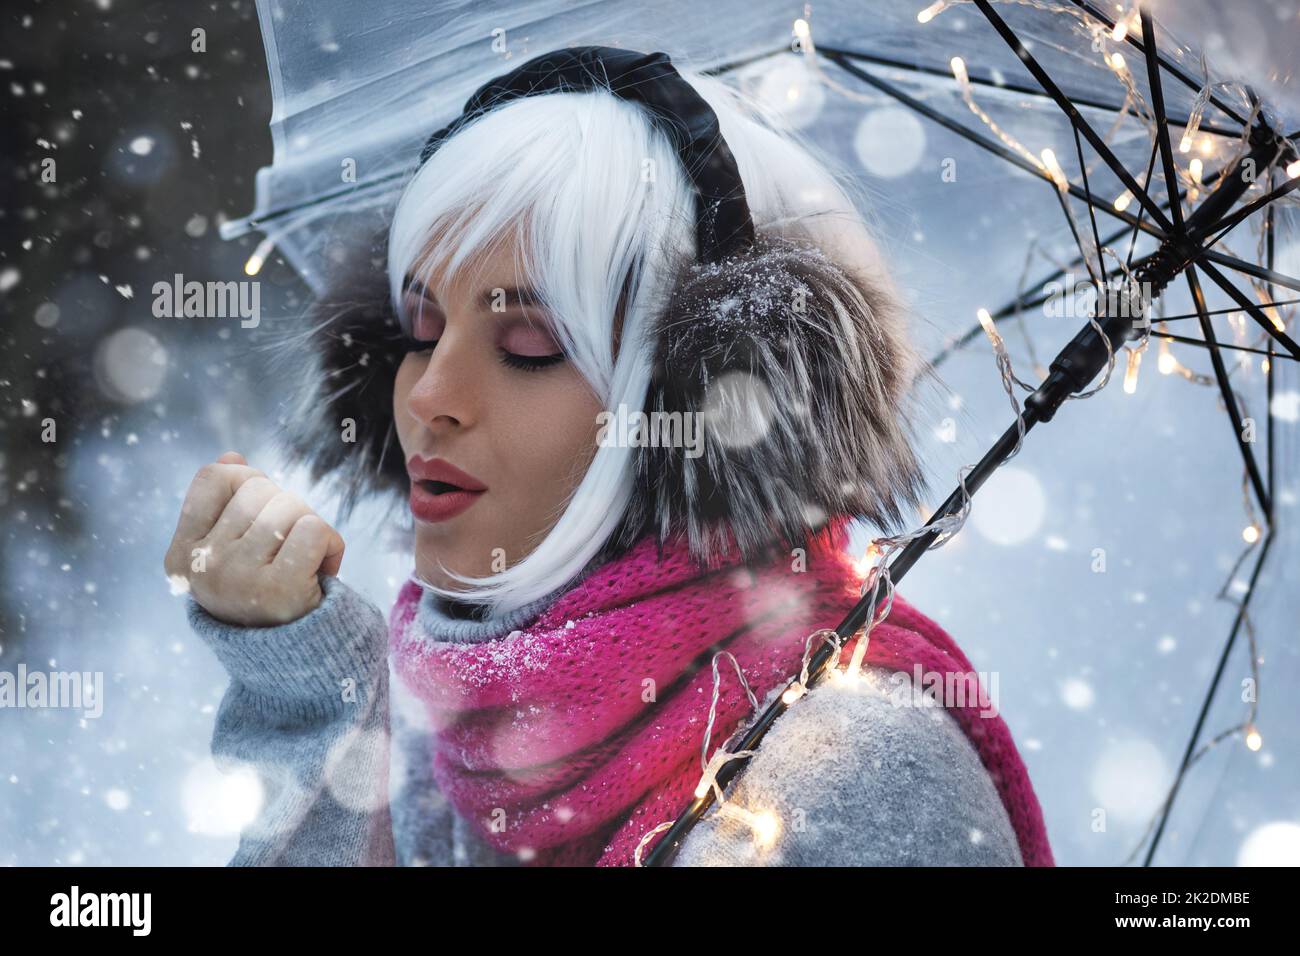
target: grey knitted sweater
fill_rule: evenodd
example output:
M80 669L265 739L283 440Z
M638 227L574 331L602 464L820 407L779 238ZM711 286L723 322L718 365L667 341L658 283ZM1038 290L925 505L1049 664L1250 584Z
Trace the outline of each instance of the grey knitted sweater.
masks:
M263 798L257 817L244 829L231 865L396 865L495 866L519 863L484 843L438 792L431 774L430 740L419 706L389 674L387 620L377 607L336 577L322 577L323 600L311 613L285 626L251 628L229 625L209 615L192 596L187 597L189 624L222 662L231 679L216 716L211 748L220 767L250 766L262 784ZM991 778L961 728L944 708L899 704L898 674L868 667L862 686L845 689L824 681L772 726L755 755L726 791L736 806L767 809L781 822L774 839L759 847L749 826L712 810L689 832L674 865L1023 865L1015 835ZM480 641L497 639L534 620L555 596L551 594L505 617L483 620L451 616L445 603L426 591L417 610L423 632L439 640Z

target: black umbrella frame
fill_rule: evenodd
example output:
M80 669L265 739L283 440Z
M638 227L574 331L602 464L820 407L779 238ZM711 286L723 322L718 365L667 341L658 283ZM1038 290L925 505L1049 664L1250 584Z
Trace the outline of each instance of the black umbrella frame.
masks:
M1171 341L1208 351L1213 378L1181 370L1189 380L1218 387L1244 464L1243 493L1255 535L1228 577L1230 583L1250 552L1262 542L1170 791L1129 861L1146 845L1144 865L1151 865L1183 779L1192 765L1222 740L1243 732L1251 749L1259 749L1255 697L1246 720L1197 747L1211 705L1240 632L1246 630L1252 671L1258 688L1257 656L1248 607L1275 536L1274 362L1300 359L1300 348L1283 326L1229 280L1219 266L1245 276L1271 310L1300 300L1276 300L1274 286L1300 292L1300 279L1274 270L1274 205L1300 186L1297 132L1285 136L1270 126L1258 98L1247 89L1253 107L1246 117L1214 93L1215 84L1200 84L1158 49L1150 13L1140 11L1141 38L1088 0L1049 9L1095 22L1141 53L1149 91L1150 158L1141 183L1117 158L1107 142L1080 113L1081 106L1123 113L1139 95L1130 80L1124 106L1067 96L988 0L971 0L994 32L1013 50L1037 85L1018 85L968 74L963 63L954 60L953 71L973 112L981 113L968 94L972 86L992 86L1050 100L1071 123L1083 181L1071 183L1047 150L1041 164L981 114L993 137L952 119L874 73L872 67L942 74L930 67L837 48L813 47L807 21L796 21L794 35L808 61L820 55L847 75L1006 161L1049 182L1071 227L1081 260L1098 290L1097 306L1087 323L1053 359L1040 385L1027 385L1015 377L996 324L1046 302L1052 296L1023 292L999 310L980 312L980 322L932 361L935 366L984 331L992 343L1002 381L1017 419L978 462L960 469L957 487L921 528L872 541L861 599L835 629L819 629L808 636L801 672L755 719L709 756L708 749L720 687L719 654L713 658L713 698L701 756L703 774L692 801L674 821L664 822L644 834L636 856L637 865L669 865L690 829L714 803L749 821L761 838L772 821L725 804L724 789L748 761L773 723L812 687L836 671L844 642L859 636L849 674L861 663L873 627L888 616L894 587L926 551L946 544L966 522L974 495L995 470L1019 452L1025 435L1039 423L1050 422L1065 400L1087 398L1106 387L1114 370L1116 349L1131 341L1126 378L1132 377L1152 335L1166 348ZM1253 451L1253 425L1230 381L1223 350L1265 355L1268 405L1266 461L1262 469ZM1237 154L1216 171L1182 189L1169 132L1170 125L1239 137ZM1266 349L1219 342L1212 326L1200 276L1221 289L1264 333ZM1215 249L1235 227L1262 213L1262 266ZM1160 331L1152 331L1151 305L1181 274L1196 310L1186 316L1159 316ZM1097 198L1089 186L1083 142L1127 189L1115 203ZM1167 114L1163 84L1167 79L1199 92L1187 117ZM1196 318L1201 339L1167 332L1165 322ZM1158 202L1148 190L1158 157L1168 199ZM1139 231L1159 243L1154 252L1132 262ZM1081 232L1068 200L1085 203L1091 237ZM1096 213L1120 220L1125 225L1102 240ZM1237 205L1257 179L1267 187L1259 198ZM950 4L937 2L917 16L924 23ZM1122 261L1109 246L1127 235L1129 249ZM1212 107L1221 117L1219 124L1202 123L1202 111ZM1123 293L1101 295L1106 284L1121 279ZM1022 411L1013 391L1017 385L1029 392ZM739 679L756 712L759 708L737 666ZM1114 269L1105 268L1104 251L1119 259ZM1089 392L1085 387L1104 369L1102 382ZM1044 284L1066 274L1063 267L1044 280ZM650 840L666 831L643 858ZM1256 505L1262 517L1262 533L1254 517ZM1162 372L1170 358L1161 351Z

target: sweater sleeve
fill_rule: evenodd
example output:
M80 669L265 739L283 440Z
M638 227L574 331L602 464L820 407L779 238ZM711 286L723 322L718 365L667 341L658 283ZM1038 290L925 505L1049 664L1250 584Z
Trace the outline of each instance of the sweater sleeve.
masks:
M755 754L727 791L727 802L744 811L763 814L762 822L713 806L685 838L674 865L845 866L1023 866L1014 830L989 773L957 721L944 707L912 704L909 683L900 688L891 671L866 667L863 680L853 687L823 681L772 725ZM767 843L755 838L767 826Z
M316 865L323 866L394 865L394 847L388 800L389 766L387 628L381 611L335 576L321 576L322 603L298 621L271 627L243 627L219 621L188 595L187 612L191 628L218 657L231 679L219 708L212 738L212 755L221 769L252 768L261 787L261 802L255 818L243 830L230 866Z

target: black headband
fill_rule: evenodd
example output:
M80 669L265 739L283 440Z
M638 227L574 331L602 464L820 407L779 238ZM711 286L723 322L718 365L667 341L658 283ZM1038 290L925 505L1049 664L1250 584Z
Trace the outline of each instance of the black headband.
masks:
M607 90L619 98L643 105L672 142L698 197L697 236L700 261L715 262L754 243L755 231L735 157L723 139L715 111L676 70L665 52L645 54L604 46L580 46L557 50L537 57L481 86L467 101L460 116L430 136L420 154L421 166L445 140L472 120L504 102L521 97L550 93Z

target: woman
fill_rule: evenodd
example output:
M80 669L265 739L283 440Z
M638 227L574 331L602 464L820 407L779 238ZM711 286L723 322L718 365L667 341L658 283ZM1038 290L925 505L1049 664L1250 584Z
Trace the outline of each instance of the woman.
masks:
M810 647L858 601L860 578L845 551L851 517L891 526L918 504L922 486L903 405L919 363L907 344L902 310L863 221L828 165L733 90L698 74L679 74L666 56L584 46L541 56L485 85L453 124L433 134L395 210L381 258L342 278L317 306L319 359L288 450L346 489L345 510L368 491L405 495L414 521L414 569L388 619L338 577L344 545L335 529L232 452L196 475L165 565L190 590L189 620L231 673L212 742L215 755L253 765L266 791L260 816L246 829L232 864L634 865L718 767L709 759L798 673ZM912 674L972 677L969 663L945 632L896 594L888 618L873 629L862 672L819 682L777 722L724 796L684 839L674 863L1052 865L1040 809L1005 723L984 704L913 694ZM390 699L387 656L399 677ZM629 408L638 427L618 427Z

